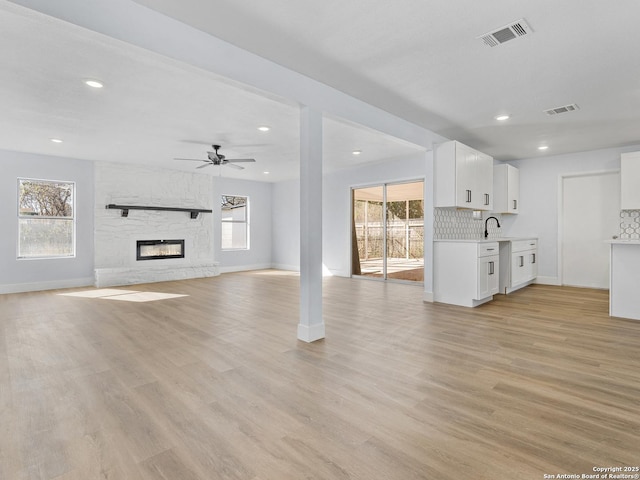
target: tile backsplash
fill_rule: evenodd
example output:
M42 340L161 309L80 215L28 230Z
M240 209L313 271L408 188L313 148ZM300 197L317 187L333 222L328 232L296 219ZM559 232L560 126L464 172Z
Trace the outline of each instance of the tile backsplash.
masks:
M500 214L491 214L483 211L482 219L477 219L473 217L473 211L469 210L452 208L434 208L434 239L440 240L445 239L479 239L483 238L484 232L484 221L488 215L496 216L502 222L502 218ZM620 210L620 239L627 239L640 240L640 210ZM501 237L501 229L497 227L496 222L492 221L488 224L489 238Z
M640 239L640 210L621 210L620 215L620 239L632 239L636 240Z
M489 216L495 216L501 221L502 219L500 214L491 214L483 212L482 218L474 219L473 211L453 208L434 208L434 239L470 239L472 240L484 238L484 220ZM497 227L496 222L492 220L488 225L489 238L495 238L501 236L500 228Z

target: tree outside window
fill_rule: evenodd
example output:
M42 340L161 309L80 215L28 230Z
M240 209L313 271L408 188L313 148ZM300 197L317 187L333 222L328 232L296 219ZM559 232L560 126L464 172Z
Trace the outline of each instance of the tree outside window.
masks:
M18 243L18 258L26 258L70 257L75 255L75 245L74 196L75 184L71 182L27 179L18 179L18 188L19 192L18 205L19 236Z
M221 248L224 250L236 250L249 249L249 214L248 212L249 198L244 196L222 195L221 200L221 230L222 234L221 241Z

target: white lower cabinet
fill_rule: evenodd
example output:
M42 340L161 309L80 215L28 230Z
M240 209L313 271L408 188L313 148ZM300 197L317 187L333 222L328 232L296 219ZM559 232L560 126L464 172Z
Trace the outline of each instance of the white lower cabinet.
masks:
M434 246L434 300L438 302L474 307L491 300L494 294L499 293L499 264L500 260L499 251L499 246L497 242L449 241L435 241Z
M532 283L537 276L538 264L537 243L537 239L500 242L500 256L501 260L500 281L499 289L501 293L509 293Z
M640 295L638 295L638 285L640 285L640 241L634 240L611 240L610 273L610 307L609 314L612 316L640 320Z

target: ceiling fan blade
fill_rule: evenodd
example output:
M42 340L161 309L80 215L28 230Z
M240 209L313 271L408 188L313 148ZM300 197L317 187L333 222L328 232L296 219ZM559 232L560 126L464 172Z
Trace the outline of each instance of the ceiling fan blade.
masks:
M196 169L200 169L208 166L213 165L213 163L207 162L206 163L197 167L196 168Z
M244 167L237 165L236 165L232 163L226 162L222 164L225 165L226 165L235 169L239 169L240 170L244 169Z
M185 161L196 161L209 163L209 161L207 160L199 159L181 158L174 158L174 160Z
M250 159L225 159L226 162L232 162L236 163L243 162L255 162L256 160L252 158Z

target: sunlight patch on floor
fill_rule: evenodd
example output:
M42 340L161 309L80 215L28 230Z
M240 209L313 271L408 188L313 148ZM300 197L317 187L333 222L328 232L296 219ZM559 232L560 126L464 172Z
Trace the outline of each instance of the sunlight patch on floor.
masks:
M175 294L156 292L142 292L134 290L110 289L99 289L95 290L89 290L57 294L63 296L68 296L90 298L98 298L103 299L136 302L145 302L161 300L189 296L182 294Z
M70 296L92 298L100 298L126 294L139 293L135 290L109 289L96 289L94 290L89 290L58 294L64 296Z
M189 296L182 294L175 294L155 292L138 292L129 294L112 296L103 298L110 300L126 301L135 302L145 302L161 300Z
M298 276L301 274L296 271L286 270L268 269L264 269L266 270L253 271L250 273L257 275L283 276Z

